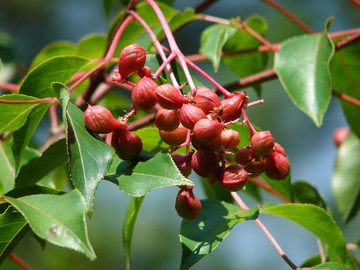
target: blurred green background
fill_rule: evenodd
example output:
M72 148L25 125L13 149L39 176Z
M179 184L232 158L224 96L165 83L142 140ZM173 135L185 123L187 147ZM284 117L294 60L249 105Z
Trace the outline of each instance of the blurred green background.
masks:
M332 134L335 129L347 124L337 99L332 100L324 119L323 126L318 128L301 112L292 103L277 80L263 84L263 96L265 103L248 110L250 119L262 129L271 131L276 140L285 148L292 165L292 180L305 180L311 182L326 199L339 226L344 226L336 211L330 183L333 165L337 151L332 142ZM12 37L14 55L20 68L28 66L37 53L49 42L60 40L68 40L76 43L85 35L92 33L105 33L109 24L121 5L115 0L110 19L106 18L101 0L0 0L0 30L6 32ZM122 223L129 198L112 184L104 181L100 185L96 194L94 214L88 225L90 239L98 258L92 263L86 257L73 251L47 244L44 251L34 238L26 237L14 251L35 269L78 269L125 269L125 251L122 245ZM178 269L181 257L181 248L178 237L181 220L176 214L174 207L177 188L167 188L153 191L147 195L140 211L134 234L131 263L133 269ZM215 251L195 265L192 269L224 270L241 269L255 269L280 270L289 268L276 252L268 240L252 221L239 224ZM335 15L330 32L359 27L360 20L359 11L350 1L338 0L315 0L292 1L276 1L296 14L316 31L321 31L327 18ZM258 0L220 0L204 13L226 18L239 16L243 19L256 14L263 16L270 25L266 36L272 43L280 42L294 35L302 35L303 31L276 11ZM263 216L262 220L291 259L297 264L301 264L304 260L318 251L316 239L313 235L295 224L275 217ZM201 31L210 24L196 21L178 31L175 37L184 54L194 54L198 52ZM218 73L213 73L210 63L201 63L201 67L221 83L228 83L238 78L225 65L221 65ZM358 230L360 222L359 216L345 227L344 231L347 241L355 241L359 239ZM34 144L42 144L49 127L46 121L41 124L34 139ZM179 0L174 2L176 8L183 9L189 6L195 6L202 1ZM0 269L19 269L15 264L7 260ZM201 185L195 186L195 194L200 198L205 198ZM243 194L246 201L251 207L257 203ZM246 89L253 101L257 97L252 89ZM269 200L276 199L264 193ZM197 178L191 178L197 183Z

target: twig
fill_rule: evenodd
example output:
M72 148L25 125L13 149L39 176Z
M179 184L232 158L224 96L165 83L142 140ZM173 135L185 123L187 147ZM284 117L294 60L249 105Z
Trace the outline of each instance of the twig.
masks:
M195 13L199 13L205 10L213 4L219 0L204 0L204 1L197 5L194 10L195 10Z
M254 219L256 220L253 220L256 224L264 233L270 241L276 250L287 264L293 269L295 270L299 269L287 256L280 246L271 234L264 225L259 219ZM232 197L233 197L236 202L240 207L241 208L245 210L249 210L249 209L236 192L231 192Z
M359 32L355 34L350 36L347 38L343 40L338 42L336 45L336 49L343 48L354 43L355 42L360 38L360 32Z
M276 196L284 201L288 203L292 203L292 201L290 200L282 194L273 188L267 183L257 178L249 178L248 180L250 181L257 186L262 188L263 189Z
M10 83L0 83L0 89L5 90L3 91L14 92L19 92L19 88L20 88L18 85Z
M332 95L349 103L358 107L360 107L360 100L354 98L345 94L337 92L338 91L332 90Z
M8 258L11 260L20 267L25 270L33 270L33 268L31 267L18 256L14 253L13 252L9 254Z
M1 95L0 98L0 103L11 104L40 104L51 103L55 103L58 101L54 98L47 98L32 100L11 100L1 99Z
M261 0L271 6L287 17L292 21L306 32L309 33L314 33L314 31L306 24L292 13L279 4L272 0Z
M138 120L133 122L128 125L128 130L132 131L143 127L155 121L155 113L152 113Z

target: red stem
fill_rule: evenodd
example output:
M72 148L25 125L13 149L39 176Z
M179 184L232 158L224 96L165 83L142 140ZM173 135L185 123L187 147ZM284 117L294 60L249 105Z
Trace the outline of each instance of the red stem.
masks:
M196 91L196 87L193 81L187 66L186 64L185 57L182 53L178 47L171 30L161 10L154 0L146 0L150 5L153 9L157 16L161 24L168 41L172 52L176 54L177 58L182 69L189 84L191 91Z
M13 252L9 254L8 258L11 260L20 267L25 270L33 270L33 268L31 267L19 257L14 253Z
M272 0L261 0L271 6L277 10L288 18L305 31L305 32L310 33L315 33L310 27L297 17L292 13L279 4Z
M0 89L11 92L19 92L20 87L18 85L10 83L0 83Z
M248 117L247 118L247 114L245 112L244 108L241 108L242 114L243 117L249 128L250 132L250 137L251 137L257 132L253 126L252 125Z
M253 220L256 224L264 233L270 241L276 250L287 264L293 269L295 270L299 269L287 256L275 239L267 229L263 223L258 219ZM241 208L245 210L249 210L248 206L245 204L236 192L231 192L232 197L233 197L236 202L240 207Z
M358 7L360 7L360 1L358 0L349 0L350 2Z
M0 103L11 104L38 104L51 103L55 103L58 101L54 98L48 98L32 100L5 100L0 98Z
M137 13L133 11L129 11L129 12L135 19L139 21L149 35L153 42L163 62L166 62L167 58L164 52L164 48L163 47L158 40L156 36L148 25ZM167 70L169 74L173 84L176 87L180 86L179 85L171 69L170 65L166 65Z

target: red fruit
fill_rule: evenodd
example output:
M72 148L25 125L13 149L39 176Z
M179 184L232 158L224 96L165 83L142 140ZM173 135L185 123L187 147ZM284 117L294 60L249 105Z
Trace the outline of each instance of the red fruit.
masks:
M182 126L179 126L178 128L172 131L169 131L159 130L159 133L161 137L164 142L170 145L175 146L179 145L185 142L187 137L188 129Z
M221 105L218 109L218 114L222 120L222 121L227 122L234 120L240 117L241 115L241 107L243 103L243 101L245 97L245 92L240 92L242 93L237 93L232 97L221 101Z
M207 142L202 142L197 139L192 135L191 138L191 142L193 147L198 150L210 150L215 151L219 149L221 147L220 140L209 141Z
M144 77L139 80L139 81L134 88L132 92L132 101L135 107L140 110L151 110L155 105L157 101L156 99L155 90L157 88L157 84L150 78L148 77Z
M168 131L172 131L176 129L179 125L180 124L180 120L179 115L177 110L170 110L162 109L157 112L155 119L155 123L156 127L160 130Z
M116 154L122 159L125 160L134 160L138 157L142 150L143 146L141 139L135 134L129 131L120 129L117 129L113 132L112 137L111 144L115 149Z
M101 133L109 133L113 131L118 128L124 129L128 128L126 124L118 121L114 118L112 114L106 107L100 105L92 106L90 104L84 113L84 120L86 127L90 130L94 132Z
M219 181L222 187L227 190L232 191L237 191L242 189L245 185L247 181L248 173L246 170L241 167L237 165L230 165L222 171L220 177Z
M196 122L196 123L193 128L193 135L198 141L206 143L217 143L217 141L220 141L220 135L224 128L224 125L218 121L211 120L206 118L203 118Z
M274 148L274 140L270 132L268 131L262 131L254 134L251 138L251 143L253 150L254 155L258 157L265 156L269 154Z
M348 135L349 133L349 127L341 127L337 129L336 129L333 134L333 139L334 143L338 148L341 145Z
M233 149L238 146L238 145L240 142L240 136L238 132L234 130L230 129L226 129L222 131L220 135L220 141L223 146L228 149Z
M200 176L207 178L213 178L218 176L219 170L219 166L217 157L214 151L204 150L198 150L192 155L191 165L195 172Z
M264 171L264 164L263 160L259 160L261 161L253 161L250 165L245 168L246 171L251 174L251 177L256 177L263 173Z
M274 151L275 152L271 152L266 158L264 171L265 169L265 174L270 178L276 180L282 180L286 178L288 174L290 169L290 165L288 159L282 154L278 152Z
M201 109L207 114L211 111L213 111L215 107L220 107L221 103L217 95L208 88L206 87L198 87L194 98L195 102L195 106Z
M201 110L201 109L194 106L194 105L189 104L185 104L181 107L180 112L180 121L184 127L185 126L187 128L192 130L195 124L201 119L206 118L205 112Z
M166 109L180 109L183 104L185 100L179 89L170 84L165 84L158 86L156 89L156 94L157 100L160 105L161 106Z
M127 46L123 49L119 57L119 59L118 72L120 76L120 80L124 80L130 75L136 72L144 67L146 60L146 52L142 46L135 44Z
M274 150L279 153L285 156L286 156L285 152L283 147L277 143L274 143Z
M145 76L151 78L152 76L152 72L151 68L147 67L143 67L145 68L138 70L137 75L138 73L138 76L142 78L143 77Z
M253 153L253 152L252 148L244 148L239 150L238 150L236 154L235 155L235 159L234 157L235 162L243 166L246 166L250 165L252 161L255 157Z
M191 173L192 169L191 164L191 156L189 155L183 156L185 155L179 154L175 154L171 156L173 160L176 165L181 173L186 177L188 177Z
M185 219L192 220L196 219L199 215L201 211L202 207L201 202L196 198L191 189L184 188L179 191L176 200L175 208L179 216Z

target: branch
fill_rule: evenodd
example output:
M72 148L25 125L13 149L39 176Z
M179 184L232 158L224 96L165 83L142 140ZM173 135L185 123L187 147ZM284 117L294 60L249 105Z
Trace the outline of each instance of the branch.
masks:
M332 90L332 95L340 99L358 107L360 107L360 100L354 98L345 94L337 92L338 91Z
M257 178L249 178L249 182L250 181L257 186L262 188L270 193L271 193L284 201L288 203L292 203L292 201L287 198L279 192L273 188L267 183Z
M14 253L13 252L9 254L8 258L11 260L20 267L25 270L33 270L33 268L31 267L26 263L19 257Z
M272 0L261 0L271 6L277 10L288 18L305 31L305 32L310 33L314 33L314 31L306 24L292 13L279 4Z
M299 269L287 256L280 246L271 234L264 225L259 219L255 219L254 221L256 224L264 233L273 245L276 250L287 264L293 269L295 270ZM236 192L231 192L232 197L233 197L236 202L240 207L241 208L245 210L249 210L249 209L245 203L244 203Z
M20 88L18 85L10 83L0 83L0 89L5 90L3 91L14 92L19 92L19 88Z
M203 0L203 2L202 2L195 7L195 13L199 13L205 10L212 5L218 1L219 0Z

